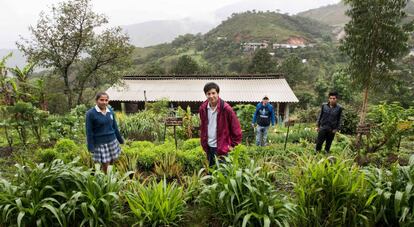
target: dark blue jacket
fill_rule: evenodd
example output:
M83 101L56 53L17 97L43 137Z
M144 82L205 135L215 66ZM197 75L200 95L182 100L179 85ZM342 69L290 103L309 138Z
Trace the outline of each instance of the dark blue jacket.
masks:
M257 122L258 125L263 126L265 127L270 125L270 122L274 127L275 123L275 115L273 107L270 103L267 103L265 107L262 103L263 102L261 102L257 104L255 114L254 112L252 123L254 124ZM261 123L262 121L263 118L265 123ZM267 121L266 119L267 117ZM270 121L269 119L270 117Z
M317 126L321 129L334 130L340 130L342 118L342 112L343 108L338 104L334 107L330 107L328 103L322 105L320 114L319 114L317 122Z
M99 112L94 108L92 108L87 111L86 116L86 124L87 146L89 151L93 152L95 147L96 146L102 144L111 142L116 139L117 139L120 144L125 143L119 131L115 117L115 114L112 109L108 108L110 110L104 115Z

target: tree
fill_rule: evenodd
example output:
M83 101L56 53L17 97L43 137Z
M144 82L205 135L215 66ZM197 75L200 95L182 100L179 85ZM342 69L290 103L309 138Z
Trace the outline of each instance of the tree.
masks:
M151 64L145 68L145 74L147 74L160 75L165 74L165 69L158 63L153 63Z
M39 21L35 27L28 27L32 35L31 39L23 39L17 43L18 48L28 57L30 62L37 62L42 66L53 69L54 73L58 74L63 81L65 87L64 92L67 97L68 107L73 107L75 97L78 93L78 102L82 100L82 95L87 86L91 85L96 89L103 84L115 81L120 77L121 69L125 64L118 65L129 57L133 48L128 42L129 38L121 32L121 28L112 28L105 30L98 36L94 31L108 22L105 16L92 11L90 0L72 0L59 3L51 7L51 15L41 12Z
M275 64L274 63L271 59L271 57L267 49L259 49L255 54L253 57L251 62L248 68L248 72L253 73L268 73L273 72L275 68Z
M282 73L286 78L289 84L293 86L300 83L300 82L305 80L305 67L301 59L295 54L290 54L284 59L278 67L278 72Z
M377 81L381 81L384 76L391 75L387 72L391 72L395 65L395 60L404 55L408 49L408 32L412 31L412 27L407 24L403 24L402 19L406 17L404 9L408 1L404 0L344 0L351 8L345 13L351 18L345 27L346 36L342 41L340 49L350 57L349 71L354 81L361 85L363 89L363 101L360 113L359 125L364 125L367 111L368 97L369 92Z
M172 73L177 74L194 74L199 72L200 71L200 67L197 62L187 55L182 55L178 60L177 64L173 67L172 72Z

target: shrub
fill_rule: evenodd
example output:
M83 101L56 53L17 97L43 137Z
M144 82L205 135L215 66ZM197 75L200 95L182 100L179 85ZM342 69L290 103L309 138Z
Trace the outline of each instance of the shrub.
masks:
M138 155L138 159L137 164L138 162L138 168L142 170L151 170L154 166L155 161L157 160L159 156L151 149L145 149L141 151L139 151Z
M200 146L190 150L186 150L182 151L181 150L177 151L177 157L179 161L183 164L184 170L188 173L192 173L192 172L200 170L203 166L204 161L206 160L206 156L204 151Z
M51 162L57 158L59 154L58 153L55 149L51 148L47 148L49 149L39 149L37 153L38 157L39 157L41 162L47 163Z
M187 196L183 188L174 182L169 185L165 179L157 183L153 181L147 185L143 185L137 182L133 184L133 188L125 193L125 196L132 212L135 216L135 225L146 226L171 226L173 225L178 226L183 217L186 207Z
M189 139L185 141L184 142L181 149L185 151L195 149L193 148L201 147L200 140L199 138L192 138L194 139Z
M57 141L54 147L57 152L60 153L69 153L74 151L78 152L79 151L79 147L77 145L73 140L67 139L61 139Z
M286 202L280 198L274 186L270 182L269 178L271 173L263 172L259 166L252 160L247 168L240 168L232 165L232 158L227 158L227 163L223 164L219 164L217 169L213 171L212 175L206 176L202 178L202 186L203 190L200 194L198 200L212 212L212 216L218 218L224 225L241 226L269 226L273 225L286 226L292 221L294 209L292 204Z

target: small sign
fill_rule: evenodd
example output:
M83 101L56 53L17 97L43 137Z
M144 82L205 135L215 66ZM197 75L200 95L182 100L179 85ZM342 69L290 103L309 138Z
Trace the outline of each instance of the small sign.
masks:
M165 125L168 126L182 126L183 124L183 118L181 117L167 117L165 120Z
M365 135L369 135L370 133L370 128L371 128L369 124L364 124L366 125L358 125L357 128L356 132L359 134Z
M290 126L294 126L295 124L295 120L290 120L285 122L285 127Z

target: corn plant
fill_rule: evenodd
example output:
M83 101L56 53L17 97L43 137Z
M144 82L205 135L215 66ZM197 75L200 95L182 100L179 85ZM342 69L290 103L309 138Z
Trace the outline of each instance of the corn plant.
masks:
M201 178L203 191L200 194L198 200L201 204L211 210L213 216L219 218L223 225L242 226L289 226L293 219L295 211L293 205L280 198L278 193L273 185L269 182L269 175L272 173L263 172L259 166L252 160L247 168L239 168L231 164L232 158L227 158L227 163L221 164L217 162L218 168L210 175Z
M134 215L135 225L144 226L178 226L183 217L186 207L187 195L183 187L179 186L174 182L168 184L165 179L158 183L154 181L151 182L146 186L140 183L136 182L132 190L125 193L125 196L131 210Z
M296 180L294 188L297 198L297 203L302 213L298 222L298 226L367 226L372 225L372 213L374 208L372 202L377 193L370 193L369 185L360 169L347 160L336 160L332 157L318 160L314 158L308 158L304 157L298 165L295 176Z

